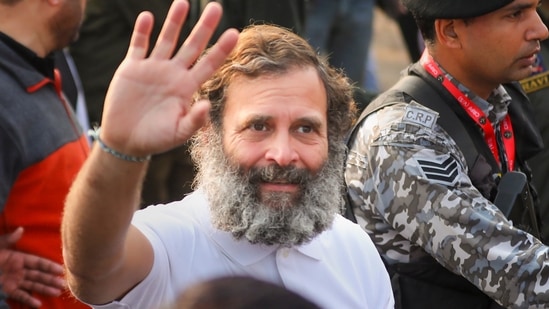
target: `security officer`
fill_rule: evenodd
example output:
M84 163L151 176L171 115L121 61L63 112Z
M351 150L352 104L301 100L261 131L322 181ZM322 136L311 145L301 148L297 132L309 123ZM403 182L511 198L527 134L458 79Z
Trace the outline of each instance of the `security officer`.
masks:
M529 195L529 170L525 161L541 150L543 146L539 132L533 122L528 100L517 81L533 74L540 43L549 35L536 10L539 0L497 0L487 1L465 0L402 0L404 4L413 15L425 41L426 49L421 59L409 67L399 82L369 105L349 140L349 151L345 173L351 207L358 223L370 234L391 274L397 308L549 308L549 249L534 235L539 236L538 216ZM513 189L519 189L516 195L509 195ZM526 203L507 204L513 200Z

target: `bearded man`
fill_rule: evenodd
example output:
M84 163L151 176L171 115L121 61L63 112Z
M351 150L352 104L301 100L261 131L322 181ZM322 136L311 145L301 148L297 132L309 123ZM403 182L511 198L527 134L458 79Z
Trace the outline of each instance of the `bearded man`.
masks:
M226 31L212 48L199 59L221 16L221 6L215 2L209 3L191 35L174 56L177 34L188 8L187 1L174 1L150 58L145 58L152 19L146 12L138 17L128 54L116 73L107 95L101 131L96 134L96 145L67 198L62 230L68 282L73 293L81 300L98 308L152 308L173 303L179 292L197 282L224 276L245 275L284 286L324 308L393 308L393 299L387 272L371 241L359 227L338 214L342 204L344 136L351 125L355 112L350 86L346 78L326 64L302 38L285 29L273 26L252 26L239 34L233 29ZM193 134L192 154L199 168L196 191L180 201L135 211L139 204L140 189L150 155L168 150L189 140Z

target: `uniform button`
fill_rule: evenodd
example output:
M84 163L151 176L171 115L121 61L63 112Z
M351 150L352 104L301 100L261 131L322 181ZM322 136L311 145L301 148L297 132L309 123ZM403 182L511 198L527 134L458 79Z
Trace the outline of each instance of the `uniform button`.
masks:
M281 248L281 253L284 258L287 258L289 255L289 249L287 248L283 248L282 250Z
M509 131L505 131L504 133L504 137L506 138L510 138L512 137L512 133Z

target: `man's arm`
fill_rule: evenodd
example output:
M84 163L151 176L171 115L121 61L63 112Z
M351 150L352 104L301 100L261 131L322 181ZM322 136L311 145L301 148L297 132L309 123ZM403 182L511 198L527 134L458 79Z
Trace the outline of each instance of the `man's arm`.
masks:
M210 102L198 102L191 106L192 95L197 89L223 62L236 43L239 34L233 30L227 31L203 58L197 61L221 18L221 6L215 2L208 5L196 27L183 46L174 55L177 39L188 8L187 1L174 1L155 47L150 56L146 58L153 19L150 13L142 13L137 19L127 55L115 74L106 97L100 137L104 144L120 153L136 157L141 157L169 150L187 141L206 120ZM148 164L122 160L104 151L96 144L77 178L67 198L62 224L63 249L68 283L74 294L85 302L97 304L106 303L121 297L146 277L152 265L153 255L151 246L144 236L130 224L134 212L139 204L140 188Z

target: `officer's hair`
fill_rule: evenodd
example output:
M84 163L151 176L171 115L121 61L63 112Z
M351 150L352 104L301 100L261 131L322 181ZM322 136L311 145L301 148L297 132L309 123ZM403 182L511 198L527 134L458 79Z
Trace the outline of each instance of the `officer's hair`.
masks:
M424 41L426 45L430 45L434 43L436 39L435 28L435 18L426 18L413 14L415 20L419 30L421 33ZM467 18L463 19L466 24L473 20L475 18Z
M415 20L419 30L421 33L424 41L426 45L430 45L430 44L434 43L436 37L435 36L435 32L434 25L435 19L431 18L424 18L414 14L413 16Z

